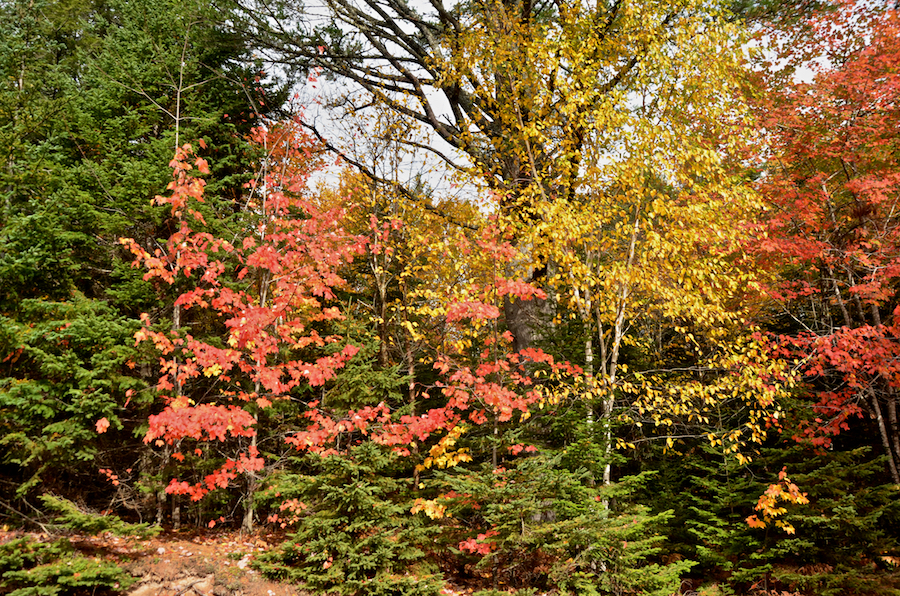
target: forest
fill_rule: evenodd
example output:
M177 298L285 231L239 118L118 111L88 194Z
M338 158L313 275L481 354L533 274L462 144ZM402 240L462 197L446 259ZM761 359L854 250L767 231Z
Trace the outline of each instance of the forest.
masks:
M900 4L878 0L309 0L0 0L0 594L18 596L125 594L145 581L121 545L144 545L143 565L165 566L177 544L244 544L207 569L210 577L241 569L291 594L348 596L777 595L900 594ZM257 594L223 580L215 589L196 582L158 594Z

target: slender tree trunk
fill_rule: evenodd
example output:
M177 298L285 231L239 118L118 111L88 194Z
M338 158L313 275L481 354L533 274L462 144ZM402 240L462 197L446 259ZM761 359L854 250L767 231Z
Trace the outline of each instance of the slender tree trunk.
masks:
M878 305L873 303L870 308L873 320L873 324L876 326L882 326L882 321Z
M156 523L161 526L163 524L165 517L165 506L167 502L168 494L163 486L156 492L156 504L157 508L156 515ZM160 466L160 472L164 469L168 462L170 455L170 449L167 443L163 449L162 462Z
M175 358L174 380L174 389L176 399L183 395L183 389L180 371L180 359ZM172 332L177 335L179 333L181 326L181 322L182 308L180 304L176 304L173 308ZM180 252L176 254L176 259L180 259Z
M165 516L165 509L164 509L167 498L167 494L163 488L157 491L156 498L157 507L156 518L156 524L161 526L164 520Z
M579 313L586 326L585 333L584 349L585 371L585 380L586 390L589 396L586 402L586 422L589 426L593 424L593 394L595 382L594 373L594 363L593 330L592 317L594 312L592 306L592 295L590 289L586 287L583 298L579 287L575 285L575 297L578 304Z
M247 477L247 492L244 501L244 513L241 526L241 532L249 534L254 530L255 504L255 492L259 485L259 479L256 472L248 472ZM261 307L266 307L268 302L268 286L271 280L269 272L263 272L259 277L259 303ZM250 445L250 452L256 455L258 444L258 429L259 417L258 413L254 413L254 431L251 436ZM254 395L259 398L262 385L257 372L257 377L254 381ZM255 368L258 372L262 366L262 362L257 359ZM263 205L263 214L267 213L266 208L266 201L264 192ZM264 241L265 237L265 230L262 235Z
M834 275L832 267L828 264L828 270L833 293L834 293L835 297L841 311L845 326L850 327L852 324L851 318L845 302L841 293L836 279Z
M584 351L585 390L586 396L585 403L586 413L585 420L589 432L593 433L594 419L594 406L595 386L593 334L592 318L594 313L592 306L592 294L590 288L586 288L583 297L577 284L573 284L575 288L574 292L580 315L586 326L585 332ZM589 478L589 485L595 485L596 479L592 472Z
M173 530L178 531L181 525L181 508L180 501L177 495L172 495L171 501L172 503L172 526Z
M900 474L898 474L897 458L892 447L888 432L885 423L878 400L877 395L874 391L870 391L870 413L877 423L885 451L888 457L888 464L894 484L900 484Z
M415 360L415 353L413 339L411 336L412 330L408 315L408 305L409 289L406 281L406 277L401 275L400 282L402 314L405 332L404 335L404 355L407 371L408 381L407 386L408 402L410 406L410 415L416 416L416 397ZM414 467L413 490L417 490L420 482L420 473L418 467ZM414 454L414 459L418 461L418 442L411 448Z
M630 292L630 286L625 279L619 283L619 292L616 309L616 318L614 323L607 388L603 403L604 417L606 426L605 435L606 442L605 453L607 460L611 457L612 441L611 423L614 405L614 389L616 381L621 344L624 337L625 328L624 327L627 302ZM640 229L639 218L640 208L639 206L635 214L634 223L626 263L625 273L627 274L633 267L636 251L637 240ZM603 480L604 485L609 485L611 481L611 464L607 461L604 469Z
M492 467L495 471L498 466L498 450L497 445L499 438L499 427L498 420L495 414L493 424L493 433L492 452L491 459L492 463Z
M585 367L585 383L588 394L586 413L586 421L589 426L594 424L593 400L595 384L594 371L594 362L592 334L592 329L589 327L587 336L584 347Z
M180 359L176 357L174 360L173 382L175 398L180 398L183 394L182 378L180 372ZM157 494L157 523L161 525L164 519L164 509L168 494L163 487ZM181 305L177 304L173 306L173 310L171 331L175 336L179 333L181 326L181 319L182 309ZM173 494L171 501L171 511L172 515L173 529L178 530L180 527L180 509L177 500ZM168 446L165 451L164 461L168 461L169 451ZM180 250L176 254L176 264L180 257Z
M241 532L247 534L251 533L254 529L255 517L255 492L259 486L259 481L255 472L248 473L247 488L247 495L244 501L244 513L241 526ZM251 450L255 452L257 445L258 438L255 432L251 438ZM258 415L254 415L254 419L258 422ZM259 386L257 382L257 395Z
M379 367L384 370L388 365L388 343L387 304L386 295L387 291L386 282L384 278L385 273L382 271L380 276L376 270L377 301L377 305L379 348L377 359Z
M894 458L895 462L900 463L900 422L898 422L898 415L897 411L898 401L898 396L896 392L893 388L889 388L888 393L887 409L888 413L889 435L891 444L893 448Z

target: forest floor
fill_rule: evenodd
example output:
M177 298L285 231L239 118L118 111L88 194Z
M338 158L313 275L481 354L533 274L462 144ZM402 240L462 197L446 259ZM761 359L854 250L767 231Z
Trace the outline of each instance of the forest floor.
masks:
M49 542L65 537L80 555L115 563L137 580L128 590L102 593L112 596L314 596L295 586L268 580L252 567L253 560L269 550L276 547L284 540L284 534L262 531L249 535L224 529L179 531L167 531L148 539L125 538L107 533L101 535L59 534L53 535L0 528L0 544L25 536L37 542ZM447 582L441 591L441 596L469 596L487 586L476 580L472 586ZM695 596L724 594L714 584L696 591L687 583L682 585L683 594ZM800 596L800 594L782 590L767 590L755 585L750 593L754 596ZM548 596L537 592L534 596ZM899 566L900 560L893 561Z
M251 536L218 530L203 533L191 532L165 532L154 538L141 540L116 536L108 533L98 536L71 534L65 536L79 554L116 563L138 580L124 594L131 596L303 596L296 587L268 581L249 565L253 558L279 542L274 535L259 534ZM25 535L38 542L47 542L62 537L33 532L11 531L0 531L0 544Z
M168 531L149 539L124 538L107 533L99 536L72 534L65 536L81 555L114 562L136 578L137 582L121 594L129 596L311 596L295 586L271 581L252 568L253 559L281 542L284 535L262 532L251 535L219 529L201 532L193 531ZM0 544L26 535L38 542L57 540L62 536L0 529ZM442 590L443 596L465 596L473 591L449 585Z
M120 565L140 580L126 593L130 596L300 596L296 587L267 580L251 567L252 559L278 543L274 536L262 534L250 536L234 532L218 531L193 535L182 533L168 532L149 540L129 541L114 537L105 539L122 543L124 559Z

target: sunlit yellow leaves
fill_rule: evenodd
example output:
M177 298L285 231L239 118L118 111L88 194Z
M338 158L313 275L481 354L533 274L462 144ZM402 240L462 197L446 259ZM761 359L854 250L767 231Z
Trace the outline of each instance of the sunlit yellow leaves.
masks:
M698 366L687 370L663 369L635 374L631 383L619 382L620 395L629 397L632 405L632 423L640 427L641 420L652 425L658 434L665 438L676 424L687 424L699 428L710 444L721 448L724 453L733 454L741 465L750 461L745 446L763 441L770 426L780 415L779 404L796 381L795 374L786 364L770 357L762 344L748 335L753 329L742 329L742 333L714 342L694 336L694 332L685 332L697 341ZM721 426L720 414L722 409L743 411L742 420L737 426ZM672 440L666 440L667 447L673 447Z
M421 471L434 467L442 469L455 466L460 463L472 461L468 448L452 449L456 444L459 439L466 430L464 425L458 425L453 428L432 447L429 452L429 456L424 460L422 464L417 465L417 470Z
M203 369L203 375L207 377L211 377L220 375L223 371L222 366L218 364L214 364L210 366Z
M414 341L418 341L424 338L422 334L417 331L418 323L411 321L403 321L401 324L403 328L407 331Z
M538 278L550 297L548 319L580 321L583 337L592 340L582 385L561 383L535 394L539 410L564 402L599 405L611 420L616 407L643 432L669 436L666 447L675 448L674 430L687 423L726 451L760 438L781 390L783 371L766 369L766 354L752 351L744 321L756 276L741 254L756 199L728 167L744 137L742 100L733 92L741 82L742 36L714 3L686 0L677 4L652 1L605 4L562 1L540 18L521 14L521 4L490 1L460 5L458 26L435 34L425 71L437 79L438 93L453 89L473 101L446 119L467 159L460 180L486 191L480 211L447 201L468 225L458 227L435 215L432 197L406 197L387 184L378 186L348 174L345 188L366 207L352 216L360 233L370 235L367 275L372 276L371 303L361 306L379 330L384 348L416 354L416 362L428 362L431 348L462 360L475 357L491 339L482 359L495 357L505 314L497 280ZM430 453L423 468L452 465L465 455L447 435ZM493 227L517 254L504 260L480 243L479 231ZM742 411L739 430L727 428L715 414L724 403ZM392 139L413 127L386 120L372 124ZM492 306L491 316L467 316L487 312L460 306L477 304ZM424 101L410 91L408 101Z
M801 493L799 489L787 476L785 467L779 474L779 481L769 486L763 495L761 495L755 508L762 516L762 520L755 514L748 517L746 521L751 528L764 528L771 522L788 534L795 534L796 531L792 524L780 518L789 511L779 503L802 505L810 503L805 493Z
M447 507L434 500L428 500L420 498L417 498L414 502L411 512L413 514L420 512L424 512L430 519L440 519L447 516Z

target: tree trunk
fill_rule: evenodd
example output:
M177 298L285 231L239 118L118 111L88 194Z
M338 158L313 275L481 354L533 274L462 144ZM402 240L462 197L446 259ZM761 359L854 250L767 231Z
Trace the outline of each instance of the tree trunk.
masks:
M888 457L888 464L894 484L900 484L900 474L898 474L897 458L892 448L891 441L882 414L877 395L874 391L870 391L870 413L877 423L882 440L883 446Z
M503 307L506 325L513 337L513 349L518 352L531 347L536 339L540 339L537 328L541 313L547 301L535 298L528 300L523 300L518 298L510 299L507 295L504 299Z
M181 525L181 507L178 495L173 495L171 500L172 502L172 526L173 530L178 531Z
M898 404L898 394L891 388L889 388L887 405L888 415L888 429L890 441L893 450L893 454L895 465L900 463L900 422L898 422L897 406Z

